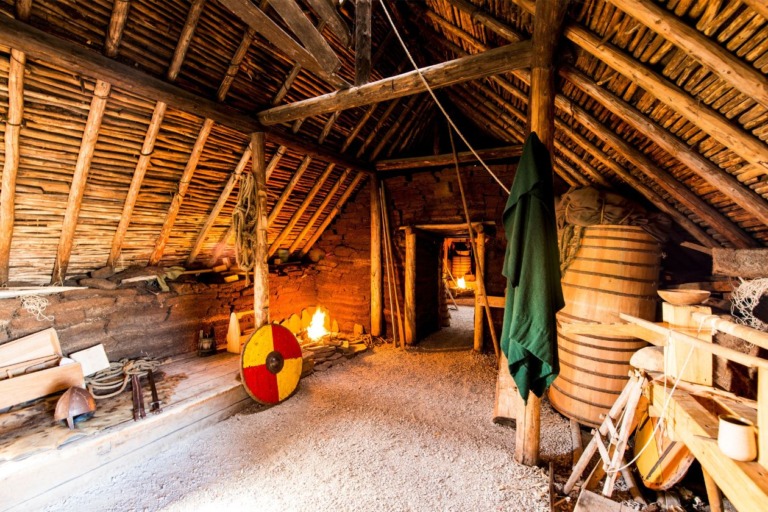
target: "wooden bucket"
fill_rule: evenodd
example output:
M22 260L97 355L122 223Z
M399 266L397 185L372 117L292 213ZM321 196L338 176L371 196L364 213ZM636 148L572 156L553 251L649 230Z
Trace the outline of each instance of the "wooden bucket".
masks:
M458 251L453 255L451 267L451 272L454 278L458 279L471 272L471 260L470 251Z
M657 301L656 295L661 251L659 243L639 227L611 225L587 227L575 258L562 277L562 286L566 305L557 315L559 323L620 323L619 312L654 321ZM626 384L630 368L629 361L633 353L648 344L640 339L623 336L601 336L566 334L558 332L558 351L560 362L560 374L549 389L550 402L560 413L585 425L598 426Z

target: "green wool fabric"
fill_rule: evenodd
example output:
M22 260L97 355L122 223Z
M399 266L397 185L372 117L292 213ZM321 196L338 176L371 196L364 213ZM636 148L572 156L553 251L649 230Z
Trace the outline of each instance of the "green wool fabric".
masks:
M562 290L554 204L553 177L549 152L533 132L526 141L503 216L507 242L503 273L507 280L506 299L500 348L507 357L511 374L523 399L527 401L529 390L540 398L559 373L556 339L556 312L564 306Z

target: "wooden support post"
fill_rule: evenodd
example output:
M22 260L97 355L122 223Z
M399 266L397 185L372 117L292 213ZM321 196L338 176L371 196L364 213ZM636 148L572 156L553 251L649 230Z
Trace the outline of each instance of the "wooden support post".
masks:
M539 458L540 432L540 399L532 393L529 393L527 402L526 404L517 392L516 397L517 404L515 407L517 414L516 423L515 446L515 460L520 463L530 466L537 465Z
M695 348L683 343L676 343L671 338L665 350L666 363L669 374L686 382L708 386L713 386L713 357L711 353ZM711 330L704 325L700 330L692 319L692 314L711 315L711 308L699 306L678 306L666 302L662 303L662 320L667 323L669 328L682 332L686 332L699 339L711 343L712 339Z
M702 467L702 471L708 499L710 512L724 512L722 497L722 493L717 484L708 472Z
M269 306L269 274L267 256L268 249L267 238L268 234L267 213L266 160L264 132L254 132L251 136L251 145L253 157L252 168L257 193L256 210L257 219L256 224L256 241L254 258L255 262L254 269L254 322L256 330L270 321Z
M382 332L383 316L383 291L381 251L382 247L382 217L381 213L382 207L379 190L380 184L380 180L375 176L370 179L369 183L371 202L371 239L370 250L371 268L370 272L371 280L371 296L370 300L371 308L371 335L376 336L380 336Z
M758 390L757 395L758 435L758 462L763 468L768 469L768 369L764 368L758 368Z
M476 227L477 234L475 247L477 252L475 260L480 265L480 269L475 271L476 281L475 299L474 310L474 350L478 352L482 352L484 335L484 309L485 283L480 281L480 276L485 276L485 235L483 225L479 223Z
M85 190L88 175L107 101L111 88L111 84L97 79L95 86L88 116L72 180L61 230L56 259L54 263L51 280L51 284L62 283L66 277L67 269L71 253L80 210Z
M416 295L415 291L416 283L416 232L411 226L405 227L405 330L405 337L404 344L409 345L415 344L416 339Z
M371 24L372 0L357 0L355 7L355 80L354 85L359 86L369 82L370 77L371 67Z

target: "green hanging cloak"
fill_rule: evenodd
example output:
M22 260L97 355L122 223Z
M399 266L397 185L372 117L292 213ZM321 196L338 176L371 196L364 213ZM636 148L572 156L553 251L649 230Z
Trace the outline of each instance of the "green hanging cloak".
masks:
M509 369L523 399L527 400L529 390L540 397L558 375L559 369L556 340L556 312L565 306L562 291L554 205L553 179L550 155L535 133L531 133L526 141L503 216L507 242L506 254L502 273L507 279L506 298L501 343L501 349L508 359Z

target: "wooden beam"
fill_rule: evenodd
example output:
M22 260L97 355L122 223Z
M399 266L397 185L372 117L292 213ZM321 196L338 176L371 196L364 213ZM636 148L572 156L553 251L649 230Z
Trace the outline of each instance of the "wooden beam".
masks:
M232 84L240 68L241 63L245 57L250 46L255 38L256 32L249 27L243 36L241 42L231 60L225 76L217 92L217 100L221 102L225 99Z
M130 7L130 0L114 0L112 13L110 18L110 22L106 37L104 54L113 58L117 56L120 42L122 37L125 24L127 20Z
M79 215L88 175L107 101L111 87L109 83L97 79L95 86L92 99L71 183L57 250L57 254L52 273L51 284L61 284L65 280Z
M569 67L560 70L560 75L611 111L624 121L686 166L691 171L731 199L738 205L758 219L764 224L768 225L768 204L761 196L742 184L734 176L723 170L666 130L649 119L639 111L593 81L576 69Z
M19 139L24 113L23 91L24 87L24 74L26 58L25 54L12 48L10 55L8 82L8 108L4 139L4 159L2 177L2 181L0 185L0 286L7 285L9 278L9 266L11 246L15 221L15 194L20 156L19 149Z
M404 345L413 345L416 340L417 331L416 318L416 260L417 252L416 248L417 240L417 236L415 230L409 226L405 230L405 272L404 285L405 289L404 294L405 309L404 313L405 319L405 334Z
M565 36L571 41L629 79L716 140L749 162L768 173L768 145L747 132L743 128L702 103L699 99L691 95L632 57L599 38L583 27L573 24L568 24L564 31ZM534 2L530 0L512 0L531 14L535 10Z
M220 3L226 7L251 28L263 35L267 40L281 50L284 54L328 83L336 87L342 87L349 85L337 76L328 72L316 59L313 55L299 44L260 9L249 0L220 0Z
M312 247L322 235L327 228L336 216L341 210L346 202L359 184L368 175L364 174L358 173L344 192L334 207L329 213L302 249L300 254L302 258Z
M611 4L640 22L672 43L680 50L719 76L736 90L759 103L768 109L768 81L763 73L735 57L725 48L703 34L668 10L646 0L606 0Z
M311 162L311 157L305 156L285 187L282 192L281 195L273 206L269 214L267 221L267 227L271 227L277 217L290 196L291 193Z
M183 61L185 57L205 3L205 0L193 0L184 25L182 28L167 74L168 81L175 81L180 71Z
M768 21L768 4L763 0L741 0L741 2L751 8Z
M312 188L304 199L299 207L293 214L290 220L270 246L269 248L268 255L270 258L279 248L281 243L287 238L315 197L317 195L335 167L333 163L327 165L325 170L321 176L316 180Z
M311 22L294 0L269 0L269 3L303 44L305 48L328 76L334 75L340 66L340 61L320 32Z
M256 329L270 322L269 301L269 274L267 253L268 246L267 206L266 163L265 138L264 133L256 132L251 135L251 145L253 158L252 169L257 196L256 206L256 238L254 260L254 323Z
M322 144L330 133L334 125L341 113L341 111L338 111L331 114L325 124L318 138L318 144Z
M221 211L225 205L235 186L239 182L241 175L252 155L250 144L244 151L241 158L232 174L230 176L216 203L207 218L197 237L194 245L186 261L187 266L191 265L195 260L201 249L207 237L208 233L213 226Z
M328 0L307 0L307 2L321 20L323 20L330 30L337 36L344 47L349 47L352 42L352 36L349 28L344 20L337 11L334 3Z
M375 165L377 171L389 171L449 165L453 164L453 155L449 153L436 155L428 155L398 159L382 160L377 161ZM514 145L494 148L476 150L477 154L485 161L517 158L521 156L522 149L522 145ZM457 153L459 163L475 162L477 159L474 154L470 151L466 151Z
M302 242L333 198L338 190L346 179L350 172L350 169L345 169L331 189L326 195L320 206L315 211L311 217L289 248L289 253L294 253L302 243Z
M270 125L287 122L300 118L322 114L402 97L426 91L419 74L423 76L433 89L444 87L528 66L531 58L531 46L529 42L521 42L493 49L478 55L474 55L445 62L367 84L350 88L286 105L275 107L261 112L256 116L265 125Z
M16 18L23 21L27 21L30 17L32 4L32 0L17 0L15 3Z
M128 192L126 197L118 226L114 235L106 266L114 267L117 263L130 222L145 174L150 163L155 144L167 106L164 102L157 101L143 143L140 156L136 164Z
M379 189L381 185L380 180L374 176L369 182L371 207L370 212L371 235L370 242L370 276L371 296L370 303L371 335L380 336L383 329L383 299L382 260L381 256L382 252L382 203Z
M242 133L264 130L269 140L307 154L311 153L314 158L364 172L372 172L371 167L299 137L277 130L265 131L263 126L254 118L242 111L199 96L113 60L105 56L74 43L46 33L11 18L0 17L0 44L24 51L28 57L45 61L75 73L103 80L116 87L141 96L161 101L174 108L211 119L220 124Z
M302 68L300 64L294 64L294 65L286 77L286 78L271 102L272 105L277 105L283 99L290 89L294 81L298 75Z
M369 82L371 69L371 26L372 0L357 0L355 7L355 78L354 85L359 86Z
M194 144L191 153L181 177L179 181L178 189L174 195L170 205L164 222L148 261L148 265L157 265L160 261L163 255L167 242L170 237L176 219L188 189L192 177L197 168L198 163L208 137L214 125L214 121L210 119L205 119Z

